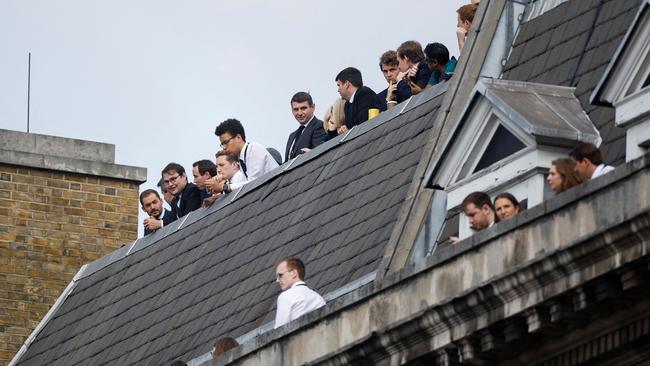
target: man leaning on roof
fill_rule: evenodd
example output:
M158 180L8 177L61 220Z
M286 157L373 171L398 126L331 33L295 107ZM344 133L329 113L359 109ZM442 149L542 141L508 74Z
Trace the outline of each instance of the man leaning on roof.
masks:
M277 302L277 308L275 320L275 329L305 314L326 305L324 299L316 292L310 289L303 280L305 276L305 267L302 261L295 257L288 257L279 262L276 268L276 281L280 286L283 291L278 297Z

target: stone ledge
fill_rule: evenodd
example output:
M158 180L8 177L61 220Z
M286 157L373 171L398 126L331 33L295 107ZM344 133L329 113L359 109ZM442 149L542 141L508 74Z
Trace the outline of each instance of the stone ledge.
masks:
M0 163L19 166L23 166L57 171L97 176L132 181L141 184L147 180L147 172L146 168L121 165L99 161L94 161L65 157L32 153L12 150L0 149Z
M75 159L96 161L113 164L114 163L115 145L106 143L69 138L0 129L0 150L20 152Z

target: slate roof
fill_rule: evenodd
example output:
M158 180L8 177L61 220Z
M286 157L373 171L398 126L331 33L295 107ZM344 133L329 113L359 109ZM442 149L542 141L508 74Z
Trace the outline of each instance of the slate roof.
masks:
M625 131L614 126L614 109L606 107L591 105L589 101L592 92L601 78L640 6L640 0L571 0L521 25L510 55L503 71L503 78L508 80L527 81L565 86L572 86L576 88L576 96L598 129L603 140L601 149L607 162L615 165L625 162Z
M433 88L368 122L279 168L220 201L218 207L197 211L155 233L117 251L90 265L80 274L75 286L20 357L18 365L93 365L118 364L159 365L178 359L190 360L209 351L215 339L225 335L237 337L273 320L275 300L280 291L274 280L275 262L286 255L298 255L306 262L308 283L323 295L375 271L381 259L418 163L441 101L444 90Z

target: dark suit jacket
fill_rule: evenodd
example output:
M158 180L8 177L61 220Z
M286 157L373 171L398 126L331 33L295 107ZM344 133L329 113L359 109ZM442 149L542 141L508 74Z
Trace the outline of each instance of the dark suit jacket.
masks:
M357 90L353 98L353 103L346 102L344 108L346 125L349 129L368 120L368 110L374 108L379 108L380 107L377 101L376 93L366 86L363 86Z
M171 211L164 209L164 213L162 219L163 223L163 227L164 226L176 220ZM146 228L144 230L144 236L146 236L154 232L153 230L150 230Z
M181 193L180 203L177 195L172 201L171 208L172 206L172 218L176 219L184 216L190 212L195 210L201 207L202 203L201 193L199 188L192 183L188 182L185 188ZM176 209L176 205L178 205L178 210Z
M285 151L285 162L294 157L301 154L300 149L305 148L313 149L327 140L327 134L323 127L323 122L314 116L311 121L307 123L302 133L296 142L294 150L296 152L294 156L289 156L290 152L297 130L291 133L288 139Z

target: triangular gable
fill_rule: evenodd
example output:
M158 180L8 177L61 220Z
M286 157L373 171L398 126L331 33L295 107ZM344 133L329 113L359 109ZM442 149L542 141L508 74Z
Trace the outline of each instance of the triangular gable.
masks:
M639 9L622 42L610 62L606 70L593 92L590 101L594 104L613 106L618 102L648 86L650 77L650 35L650 0L644 0Z

